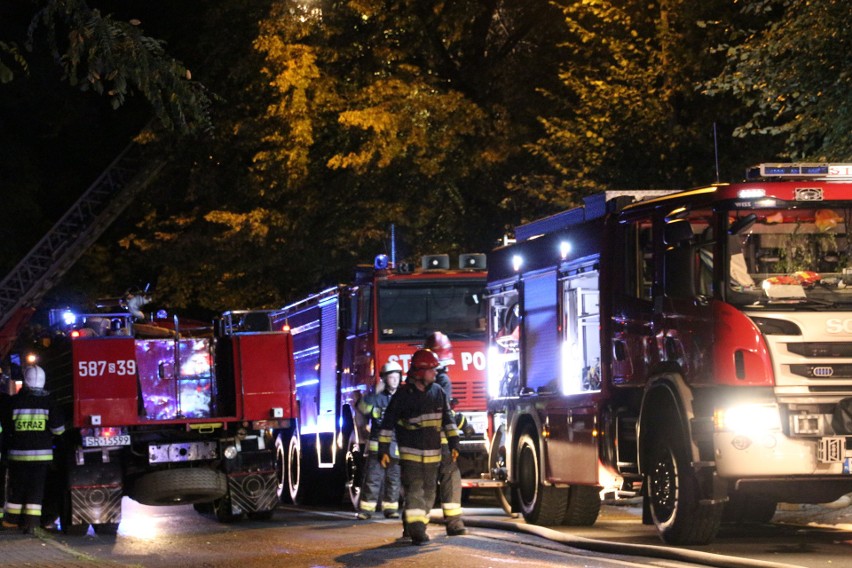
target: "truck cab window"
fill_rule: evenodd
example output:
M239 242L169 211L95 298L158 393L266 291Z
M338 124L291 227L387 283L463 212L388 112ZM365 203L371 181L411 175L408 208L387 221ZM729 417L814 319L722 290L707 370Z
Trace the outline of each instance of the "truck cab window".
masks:
M624 257L625 263L624 273L627 287L625 293L630 296L651 302L653 297L654 263L653 253L652 224L650 218L631 222L626 228L625 243L626 248Z

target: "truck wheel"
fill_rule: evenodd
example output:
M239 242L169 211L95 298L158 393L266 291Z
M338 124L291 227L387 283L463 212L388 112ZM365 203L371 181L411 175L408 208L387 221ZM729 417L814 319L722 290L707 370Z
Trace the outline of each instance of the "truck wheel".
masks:
M207 468L181 468L170 470L161 470L146 474L139 478L134 485L132 497L141 504L154 506L188 504L211 501L222 498L227 492L227 477L219 471Z
M100 524L92 524L92 528L97 535L106 536L114 536L118 533L119 523L102 523Z
M357 435L354 430L349 437L345 459L346 477L346 485L349 498L355 510L358 510L362 479L363 479L364 455L360 445L357 440Z
M60 522L62 533L68 536L84 536L88 533L89 523L78 524L76 525L72 524L72 505L70 491L67 491L62 502L62 509L60 515Z
M275 442L275 474L277 483L276 492L281 503L292 503L288 486L288 463L287 459L288 451L288 446L290 438L283 433L279 433L276 437Z
M569 491L568 502L565 513L565 517L562 524L568 526L591 526L596 522L601 508L601 499L599 490L596 487L575 485L570 487Z
M667 544L682 545L696 545L707 544L715 538L721 523L722 504L700 504L698 480L691 468L684 443L670 433L662 433L652 441L649 466L646 476L647 492L651 517L662 540Z
M232 504L229 495L212 501L212 511L215 518L218 522L227 524L239 521L243 514L234 514L232 511Z
M310 477L304 453L302 452L300 438L298 431L294 431L289 439L286 463L287 481L288 492L292 503L296 505L302 505L307 504L309 497L309 493L308 488Z
M507 471L506 463L505 444L505 429L501 427L492 437L489 447L488 461L489 465L488 471L492 479L499 479L506 482L505 476ZM511 488L507 483L504 487L495 489L495 495L499 504L507 515L512 515L511 494Z
M525 520L529 523L547 526L558 525L563 521L568 503L569 489L544 485L540 480L541 462L537 440L528 430L522 434L518 441L516 456L517 462L517 490L520 507Z

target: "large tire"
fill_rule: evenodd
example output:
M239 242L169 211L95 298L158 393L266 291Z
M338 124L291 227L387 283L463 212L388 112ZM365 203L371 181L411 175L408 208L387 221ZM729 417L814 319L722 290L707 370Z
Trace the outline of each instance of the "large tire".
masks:
M302 451L300 437L298 431L293 431L289 439L286 462L287 466L286 471L288 493L292 503L296 505L303 505L308 504L310 497L309 485L312 478L312 468L308 465L305 455Z
M92 527L94 531L97 535L104 536L114 536L118 533L119 523L102 523L100 524L93 524Z
M76 525L72 524L72 509L71 492L66 490L66 494L63 499L60 515L60 523L62 532L68 536L84 536L88 533L89 523L79 524Z
M242 518L242 514L234 514L232 511L232 505L230 497L227 494L226 496L215 500L212 503L212 512L215 519L219 522L225 524L229 524L237 521Z
M651 443L649 466L646 470L646 483L651 517L662 540L667 544L680 545L700 545L709 543L715 538L721 523L723 504L709 504L700 502L698 481L691 467L684 441L674 432L661 432Z
M280 502L285 503L292 503L289 491L288 482L288 445L291 437L282 432L275 437L275 472L277 484L276 491Z
M516 458L517 485L516 489L521 512L528 523L549 526L562 524L568 504L569 489L545 485L540 481L542 464L537 440L531 432L526 431L519 438L517 446Z
M356 432L353 430L350 434L345 458L346 480L346 487L350 502L357 512L359 505L361 488L364 471L364 454L361 446L358 442Z
M489 445L488 463L489 465L489 473L492 479L502 477L507 470L505 446L505 429L502 427L493 435ZM495 496L498 502L506 514L511 516L513 514L511 500L511 487L506 483L504 487L495 489ZM495 471L500 471L502 475L495 477Z
M207 468L179 468L181 469L163 470L146 474L138 479L134 485L132 497L141 504L155 506L192 504L212 501L221 498L226 495L228 489L226 476L221 472Z
M568 502L565 513L565 517L562 524L568 526L591 526L596 522L601 508L601 501L600 492L597 487L575 485L570 488L569 493Z

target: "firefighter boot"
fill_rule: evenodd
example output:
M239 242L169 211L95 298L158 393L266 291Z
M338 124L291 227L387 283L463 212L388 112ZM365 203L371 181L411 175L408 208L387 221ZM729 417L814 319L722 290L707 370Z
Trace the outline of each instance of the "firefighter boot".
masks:
M448 536L458 536L467 534L467 530L460 516L456 516L448 519L446 525L446 532Z
M422 522L412 522L407 525L409 535L411 538L413 544L420 546L425 545L430 539L430 538L426 531L426 525Z

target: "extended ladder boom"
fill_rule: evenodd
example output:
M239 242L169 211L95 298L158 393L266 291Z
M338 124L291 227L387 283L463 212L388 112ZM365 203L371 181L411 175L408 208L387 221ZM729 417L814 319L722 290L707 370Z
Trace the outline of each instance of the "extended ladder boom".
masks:
M142 146L135 142L128 145L52 228L0 283L0 359L10 350L19 329L27 322L35 307L44 296L121 213L141 190L149 184L165 165L165 161L144 156Z

